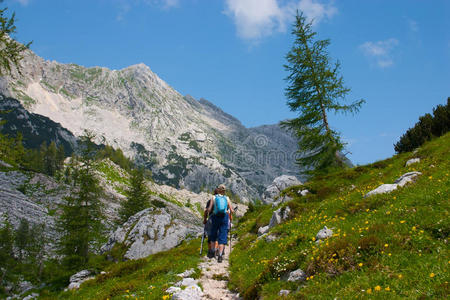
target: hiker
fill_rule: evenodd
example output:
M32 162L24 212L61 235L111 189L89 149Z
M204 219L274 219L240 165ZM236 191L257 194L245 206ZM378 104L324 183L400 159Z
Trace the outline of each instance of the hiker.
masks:
M208 213L213 215L211 216L212 222L212 227L210 233L210 239L212 243L218 241L219 246L218 247L219 249L218 262L222 262L223 258L224 249L227 241L229 218L231 218L231 214L234 213L231 203L229 199L225 194L226 190L225 185L222 184L218 186L218 194L214 196L208 207ZM229 209L229 214L226 213ZM213 257L215 252L212 252ZM211 255L210 252L208 257Z
M218 188L216 188L213 193L213 195L207 202L204 212L204 218L203 223L205 226L205 230L207 234L208 238L208 255L207 253L208 258L210 258L214 257L215 252L218 247L217 241L215 242L211 240L211 234L212 220L211 215L208 210L210 203L219 192Z

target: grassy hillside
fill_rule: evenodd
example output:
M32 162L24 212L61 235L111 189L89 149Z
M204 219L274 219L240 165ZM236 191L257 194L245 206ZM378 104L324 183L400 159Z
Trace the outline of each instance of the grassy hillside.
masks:
M198 253L200 241L196 239L164 252L157 253L146 258L137 260L133 260L111 264L103 270L107 273L99 275L94 279L86 282L82 284L79 290L54 293L42 292L40 299L74 299L72 300L91 299L103 300L110 299L168 299L169 297L164 291L180 278L176 275L186 270L193 268L198 272L192 277L199 277L200 271L196 269L200 259Z
M231 276L230 286L247 299L277 299L280 289L291 290L288 299L331 299L336 298L396 299L401 298L424 299L441 299L449 297L450 261L448 238L450 227L449 209L450 165L450 133L421 146L416 153L403 153L386 160L317 178L303 185L290 188L283 192L293 196L293 200L280 206L288 206L292 210L287 221L271 229L269 233L278 237L274 242L268 242L263 238L257 239L257 228L267 225L275 208L264 206L254 208L241 219L237 232L239 239L231 258ZM392 183L403 174L410 171L422 171L417 181L391 193L363 198L366 193L384 183ZM308 279L301 283L286 282L286 274L299 268L306 272ZM318 245L315 241L316 233L325 226L333 229L334 235ZM420 162L406 167L404 162L415 157L421 158ZM312 193L304 197L298 196L297 191L307 188Z

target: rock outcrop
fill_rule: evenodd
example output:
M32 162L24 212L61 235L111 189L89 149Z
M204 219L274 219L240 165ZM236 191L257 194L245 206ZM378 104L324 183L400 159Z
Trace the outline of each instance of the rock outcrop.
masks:
M394 184L383 184L379 186L375 189L367 193L364 197L365 198L369 197L374 195L387 193L391 192L395 190L399 187L403 187L407 184L415 181L417 176L421 175L423 173L414 171L415 172L409 172L402 175L402 176L395 180Z
M174 205L170 205L166 208L149 208L141 211L129 218L129 220L111 234L107 243L101 247L101 251L104 252L110 251L116 244L121 244L128 248L123 258L130 259L139 259L158 252L170 249L178 245L184 240L194 238L201 234L202 230L200 223L200 219L186 213L185 211Z
M272 183L266 189L263 194L262 200L264 204L270 204L276 202L278 203L277 198L281 192L282 191L287 188L291 186L297 185L301 185L302 184L295 176L283 175L274 179Z

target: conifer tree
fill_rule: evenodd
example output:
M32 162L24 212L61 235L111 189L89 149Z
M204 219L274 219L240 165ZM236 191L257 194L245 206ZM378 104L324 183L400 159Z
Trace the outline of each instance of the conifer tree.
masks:
M19 226L16 232L15 233L15 244L19 252L19 260L22 261L28 249L30 242L31 238L30 233L30 228L28 220L24 218L22 218L20 222Z
M13 13L11 17L6 17L7 8L1 8L0 11L0 77L10 73L14 67L20 72L19 63L23 56L24 51L28 48L31 43L24 45L17 42L10 37L16 32L15 19L15 14ZM1 4L4 0L0 0Z
M6 218L0 228L0 284L5 279L9 277L11 269L14 267L15 263L13 248L14 246L14 233L11 225Z
M284 67L289 74L286 79L288 86L285 91L288 99L288 104L291 110L299 113L299 117L282 122L283 126L292 129L299 139L299 151L303 156L296 161L300 166L307 169L306 173L316 173L325 172L331 168L345 166L344 159L340 153L343 149L344 145L338 133L331 128L328 118L328 112L356 113L364 102L360 100L348 105L342 104L339 100L344 98L350 90L344 86L342 77L339 73L340 66L339 61L332 65L326 49L330 42L329 40L315 40L316 32L312 32L312 23L308 23L303 15L297 13L292 32L295 38L294 44L286 57L287 63Z
M120 220L122 223L127 221L129 217L144 209L148 207L148 192L145 185L144 176L144 171L141 169L134 169L131 174L130 183L130 187L127 192L128 198L121 203L121 207L119 212Z
M79 162L75 167L77 176L73 178L72 195L65 198L65 202L62 207L62 213L58 222L59 228L62 235L60 241L60 253L64 256L63 263L68 269L73 270L79 269L87 264L92 249L95 249L96 244L99 240L102 229L103 210L100 199L103 193L102 189L99 184L98 180L95 176L93 167L95 148L93 140L95 136L91 132L86 132L81 138L81 154Z

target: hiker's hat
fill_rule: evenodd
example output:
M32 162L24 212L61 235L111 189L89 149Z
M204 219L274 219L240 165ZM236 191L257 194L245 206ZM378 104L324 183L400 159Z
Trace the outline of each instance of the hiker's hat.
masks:
M226 190L226 188L224 184L220 184L217 188L219 190Z

